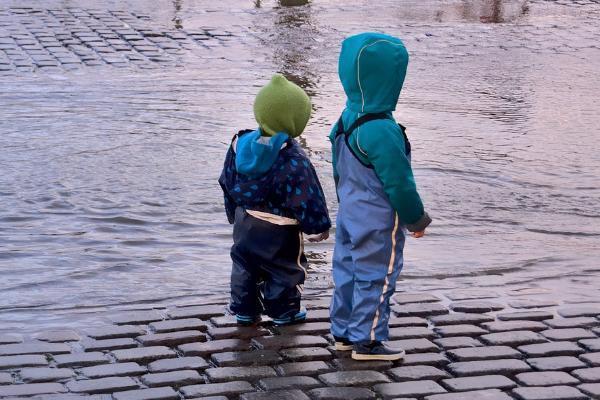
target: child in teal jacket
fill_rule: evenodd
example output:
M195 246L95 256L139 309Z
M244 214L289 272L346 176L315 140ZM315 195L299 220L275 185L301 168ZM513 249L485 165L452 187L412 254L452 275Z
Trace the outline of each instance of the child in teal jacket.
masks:
M331 306L331 329L338 350L353 350L352 358L359 360L398 360L405 354L401 349L393 349L381 343L388 339L389 301L395 290L395 284L403 264L403 250L406 230L411 231L415 237L422 237L431 220L425 210L417 190L410 163L411 149L404 127L395 122L393 115L404 80L408 61L408 54L401 40L387 35L375 33L364 33L344 39L339 61L339 75L347 97L346 107L331 133L334 174L339 201L333 264L334 294Z

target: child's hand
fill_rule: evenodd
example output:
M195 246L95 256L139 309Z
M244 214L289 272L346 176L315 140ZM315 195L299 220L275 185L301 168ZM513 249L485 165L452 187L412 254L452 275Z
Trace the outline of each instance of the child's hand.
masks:
M309 242L320 242L329 238L329 231L326 231L322 233L311 237L308 237Z
M411 233L411 237L412 236L415 238L420 238L424 236L425 234L425 230L421 230L423 231L419 231Z

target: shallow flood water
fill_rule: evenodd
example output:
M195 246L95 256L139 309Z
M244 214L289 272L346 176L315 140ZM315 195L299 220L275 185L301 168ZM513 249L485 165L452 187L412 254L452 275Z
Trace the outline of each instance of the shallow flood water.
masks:
M43 10L62 8L122 10L144 16L154 29L193 31L210 29L224 31L222 41L184 49L175 64L115 67L105 65L47 71L0 73L0 331L33 331L48 326L96 323L107 310L226 299L228 287L230 234L217 181L228 142L238 129L253 128L252 98L273 72L282 72L310 92L314 114L301 141L319 171L333 218L336 207L327 134L343 108L344 98L337 76L337 55L342 37L365 30L383 31L403 38L411 55L409 71L395 116L406 126L413 145L413 165L422 196L435 221L424 240L408 240L401 288L464 287L550 282L559 291L585 299L597 299L600 247L599 124L600 4L594 2L556 1L414 1L315 1L294 6L290 2L232 1L210 2L160 1L155 8L142 1L53 1L29 2L4 0L0 9L28 6ZM306 248L314 265L308 288L327 290L333 239ZM7 17L1 20L5 29L21 22Z

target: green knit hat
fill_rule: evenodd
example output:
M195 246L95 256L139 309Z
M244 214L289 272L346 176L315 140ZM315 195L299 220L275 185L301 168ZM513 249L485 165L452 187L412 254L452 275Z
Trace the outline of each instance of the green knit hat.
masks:
M288 80L281 74L275 74L272 78L270 82L261 89L255 99L254 106L254 112L255 118L264 134L272 136L279 132L283 132L292 137L297 137L302 133L310 117L311 111L311 104L310 99L303 89Z

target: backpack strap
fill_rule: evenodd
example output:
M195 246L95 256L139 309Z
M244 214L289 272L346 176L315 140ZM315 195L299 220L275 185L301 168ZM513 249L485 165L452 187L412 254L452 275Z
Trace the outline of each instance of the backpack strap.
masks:
M360 126L366 123L374 120L385 119L392 119L385 113L370 113L364 115L360 117L345 131L341 115L338 121L336 134L336 138L340 135L344 134L346 137L346 141L348 144L348 138L351 133ZM409 140L406 134L406 128L403 124L398 123L404 139L405 145L406 155L409 156L411 152L411 145Z

